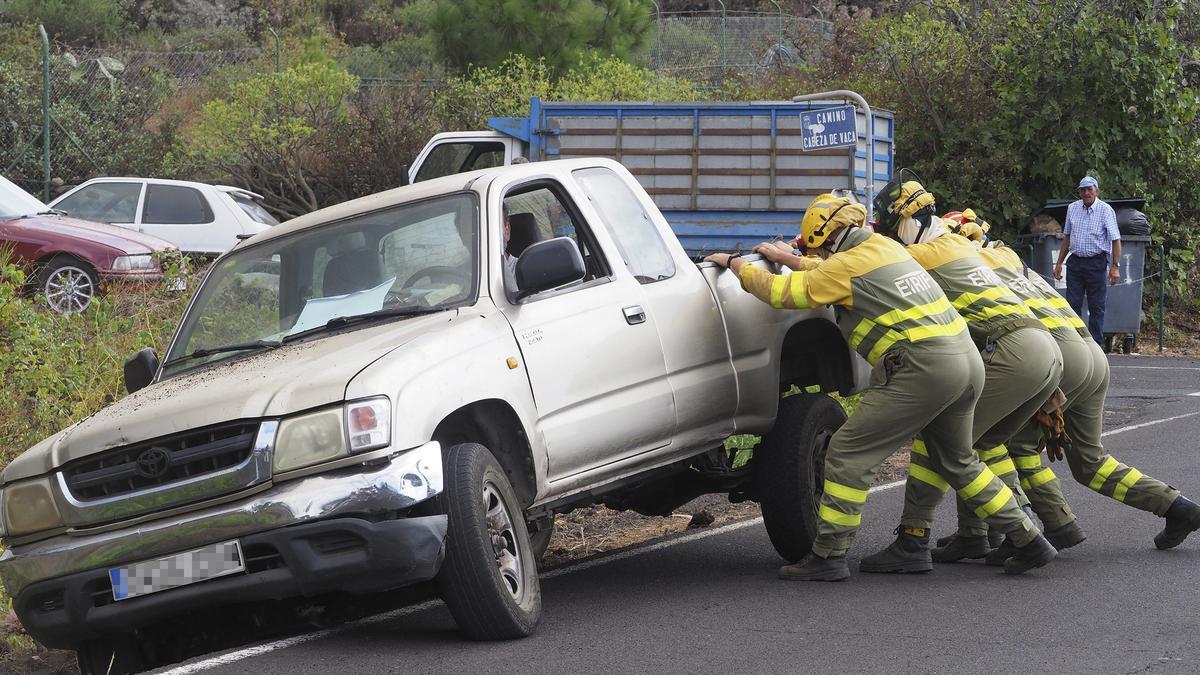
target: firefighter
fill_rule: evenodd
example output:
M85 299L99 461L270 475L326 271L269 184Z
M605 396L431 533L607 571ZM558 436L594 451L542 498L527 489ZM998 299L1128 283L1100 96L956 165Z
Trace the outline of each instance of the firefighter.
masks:
M1026 304L1055 337L1064 358L1064 376L1060 385L1066 396L1062 422L1069 444L1047 442L1047 454L1051 460L1065 458L1075 480L1101 495L1165 518L1165 528L1153 538L1157 549L1168 549L1177 546L1192 532L1200 528L1200 507L1174 488L1116 460L1106 453L1101 442L1104 400L1109 382L1109 369L1106 357L1087 331L1087 327L1060 294L1040 275L1026 268L1014 251L995 241L980 252L991 267L1009 283L1009 287L1027 296ZM1039 445L1044 435L1037 424L1029 423L1007 444L1019 472L1023 489L1047 530L1046 536L1058 550L1081 543L1086 536L1062 494L1061 483L1051 468L1042 465ZM1003 546L986 557L989 564L1001 564L1012 548ZM963 234L979 238L968 224Z
M794 309L838 305L838 324L851 345L872 365L871 382L856 410L831 439L826 454L823 491L818 508L818 530L811 551L798 562L781 567L779 574L783 579L841 581L850 577L846 556L859 526L872 478L883 460L903 442L919 432L925 440L932 464L971 506L986 514L989 525L1003 531L1018 551L1003 564L1007 573L1017 574L1046 564L1057 554L1023 510L1019 508L1011 490L986 469L971 450L971 418L983 381L983 366L964 322L932 279L899 244L861 227L867 209L851 199L827 194L815 198L806 211L797 243L820 259L800 258L769 244L758 245L755 251L796 271L778 275L747 264L737 255L714 254L706 260L733 269L744 289L775 308Z
M1014 491L1021 507L1029 507L1017 487L1017 471L1005 444L1056 391L1062 372L1062 359L1051 336L979 256L975 245L964 237L951 233L934 211L934 197L915 180L895 181L885 186L877 203L881 229L900 241L917 262L930 273L965 320L985 365L985 382L974 414L971 439L980 459ZM862 571L886 573L929 571L934 560L949 561L943 557L934 558L929 550L930 528L938 505L949 486L929 460L926 440L920 437L913 442L903 513L895 540L887 548L862 560ZM968 504L961 511L959 535L967 542L982 542L982 551L969 551L976 558L988 554L986 512ZM953 547L941 553L957 553Z

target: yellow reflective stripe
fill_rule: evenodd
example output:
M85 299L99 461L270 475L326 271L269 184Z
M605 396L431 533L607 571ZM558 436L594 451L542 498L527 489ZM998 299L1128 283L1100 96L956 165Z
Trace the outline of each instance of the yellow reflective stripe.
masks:
M1048 300L1049 306L1057 308L1069 308L1070 306L1069 302L1065 299L1061 297L1055 297Z
M900 334L889 329L886 334L878 340L867 355L867 359L872 365L876 363L882 355L885 352L898 341L904 337Z
M809 308L806 292L806 274L800 271L794 271L788 276L792 303L797 309Z
M909 468L909 473L910 477L934 487L943 492L947 491L950 487L948 483L932 470L920 465L910 463Z
M1013 458L1017 467L1021 469L1035 469L1041 466L1040 455L1035 455L1031 456L1015 456Z
M819 508L819 517L824 520L831 523L845 526L856 527L861 524L861 514L855 515L848 514L835 510L823 504Z
M978 453L981 460L987 461L1001 457L1007 454L1007 449L1005 445L1002 444L987 450L982 450Z
M1029 315L1028 310L1019 305L996 305L982 308L974 311L967 311L966 316L972 320L985 320L999 316L1020 315Z
M1122 479L1114 491L1113 498L1119 501L1124 502L1128 490L1144 475L1135 468L1131 468Z
M876 324L868 319L862 319L850 336L849 343L852 349L856 349L871 330Z
M773 308L783 308L783 295L788 283L788 277L777 275L773 278L770 293L770 303Z
M1086 324L1076 317L1040 317L1039 319L1048 329L1065 328L1070 329L1086 327Z
M1005 460L988 465L992 472L998 476L1008 474L1016 471L1016 467L1014 464L1012 459L1005 459Z
M1013 498L1013 494L1007 486L1002 486L1002 489L991 499L983 505L975 509L975 515L983 520L993 515L1006 505L1009 499Z
M958 490L958 494L964 499L968 500L979 494L996 476L985 466L975 479L970 482L967 486Z
M999 298L1007 296L1011 297L1015 297L1011 290L1004 286L998 286L987 289L981 293L969 292L965 292L956 298L952 303L954 308L960 310L980 300L986 299L994 301Z
M824 483L824 492L834 497L844 500L861 504L866 502L868 494L867 490L854 488L826 479Z
M1039 471L1028 478L1021 481L1021 487L1025 490L1031 490L1041 486L1055 479L1057 475L1048 467Z
M952 309L947 299L943 296L929 303L905 309L898 309L890 311L877 317L875 321L884 326L891 326L902 321L911 320L934 316L948 311Z
M961 316L957 316L949 324L938 324L919 326L903 331L904 336L908 338L911 342L916 342L933 337L952 336L967 330L967 325L965 320Z
M1030 298L1025 300L1024 304L1031 309L1038 308L1049 308L1053 306L1049 300L1034 298Z
M912 443L912 451L917 454L927 457L929 456L927 450L926 445L923 440L919 439L914 439Z
M1108 456L1104 463L1096 473L1090 483L1088 487L1095 491L1099 491L1106 481L1109 475L1116 469L1120 463L1111 456Z

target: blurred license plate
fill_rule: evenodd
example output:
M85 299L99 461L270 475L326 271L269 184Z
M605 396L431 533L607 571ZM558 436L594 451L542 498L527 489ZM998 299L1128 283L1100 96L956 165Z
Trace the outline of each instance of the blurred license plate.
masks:
M244 571L245 567L239 542L235 540L204 547L157 559L111 569L109 573L115 600L122 600L162 591Z

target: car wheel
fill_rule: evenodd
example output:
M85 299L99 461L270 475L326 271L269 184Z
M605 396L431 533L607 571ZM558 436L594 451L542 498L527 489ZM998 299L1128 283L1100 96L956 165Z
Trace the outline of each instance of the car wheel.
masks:
M541 600L536 561L520 504L502 468L488 449L478 444L466 443L453 446L446 451L444 492L438 498L448 518L446 557L436 581L439 592L464 636L476 640L497 640L521 638L532 634L540 618Z
M838 402L824 394L795 394L781 400L775 425L755 449L752 459L754 468L755 486L767 532L774 548L787 561L796 562L810 551L817 529L817 506L823 491L825 454L830 438L847 418Z
M44 294L51 309L57 313L64 314L82 313L89 307L98 290L96 274L89 265L71 256L61 255L53 257L38 273L38 284L40 292Z

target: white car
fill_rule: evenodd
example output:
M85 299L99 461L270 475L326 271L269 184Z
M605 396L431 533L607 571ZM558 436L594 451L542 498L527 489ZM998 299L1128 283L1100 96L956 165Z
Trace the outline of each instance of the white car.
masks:
M88 180L52 201L50 206L77 218L108 223L153 235L174 244L184 253L218 255L230 249L241 239L261 232L279 222L262 206L262 196L237 187L161 179L114 177Z

